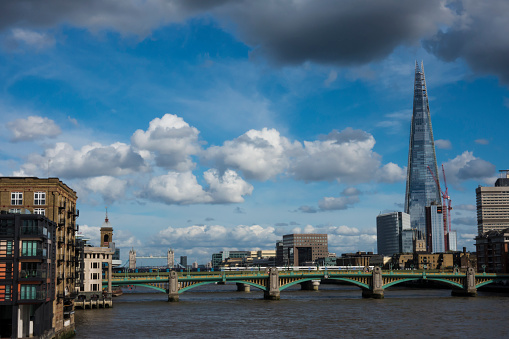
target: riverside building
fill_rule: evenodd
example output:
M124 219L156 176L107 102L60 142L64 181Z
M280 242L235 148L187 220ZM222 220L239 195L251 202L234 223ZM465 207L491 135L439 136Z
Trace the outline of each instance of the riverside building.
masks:
M478 228L478 235L480 236L489 231L502 231L509 228L509 170L500 170L500 178L497 179L494 187L487 187L479 186L476 190L477 220Z
M425 207L435 203L441 205L440 189L429 170L431 170L437 178L438 172L433 134L423 64L420 68L416 62L414 86L413 111L411 125L409 151L405 203L405 213L410 214L410 222L411 228L418 230L423 235L425 239L429 239L426 227L426 216Z
M76 208L77 193L57 178L15 177L0 177L0 209L6 211L9 215L16 214L25 215L29 213L44 216L57 226L54 232L54 241L47 243L46 254L48 256L48 248L54 249L56 260L52 261L48 258L54 273L51 277L51 282L46 282L46 286L50 286L55 297L52 301L46 301L52 303L51 327L55 336L62 336L67 334L74 333L74 306L73 302L75 287L75 233L77 229L76 219L79 214ZM38 236L30 243L26 243L26 251L32 250L38 255L40 250L44 252L44 242ZM9 251L8 243L5 243L5 247L1 251ZM19 272L20 267L13 267L13 272ZM15 247L11 247L11 251L17 251ZM25 253L22 246L20 254ZM36 322L38 318L34 318Z
M377 253L386 256L391 256L398 253L408 252L412 252L413 242L413 233L410 226L410 215L403 212L392 212L378 215L376 219L377 229Z
M291 266L299 266L312 264L318 259L328 257L328 241L327 234L289 234L283 236L283 264Z

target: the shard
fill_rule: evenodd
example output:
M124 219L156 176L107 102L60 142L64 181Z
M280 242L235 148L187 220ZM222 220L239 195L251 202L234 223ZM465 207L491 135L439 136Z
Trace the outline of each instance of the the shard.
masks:
M432 128L423 64L422 63L420 68L416 61L414 88L413 111L411 126L406 188L405 203L405 212L410 214L410 223L412 228L418 230L421 235L424 239L428 240L430 234L427 234L426 225L426 216L425 207L429 206L433 203L441 205L440 189L429 170L431 170L436 178L438 178L438 172Z

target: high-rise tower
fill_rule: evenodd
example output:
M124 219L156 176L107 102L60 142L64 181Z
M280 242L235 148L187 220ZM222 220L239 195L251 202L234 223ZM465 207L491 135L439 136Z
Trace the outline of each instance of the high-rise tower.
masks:
M426 85L423 63L420 68L416 61L414 88L413 111L411 126L407 175L405 203L405 212L410 214L410 219L411 227L420 231L421 234L429 241L429 235L426 231L426 216L425 207L430 206L432 202L441 205L440 188L433 178L430 169L438 178L438 171L435 150Z

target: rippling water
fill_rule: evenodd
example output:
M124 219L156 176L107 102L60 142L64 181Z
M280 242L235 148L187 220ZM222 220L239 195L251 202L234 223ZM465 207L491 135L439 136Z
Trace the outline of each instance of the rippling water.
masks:
M281 301L264 301L262 292L254 289L249 293L237 292L235 285L205 285L181 294L179 303L167 303L167 295L141 288L114 299L114 307L110 309L76 310L77 338L255 338L319 338L400 337L478 338L509 337L509 331L506 326L509 296L482 293L475 298L451 297L448 289L419 290L415 289L388 289L383 300L362 299L360 288L334 285L320 285L321 291L301 291L297 287L281 291Z

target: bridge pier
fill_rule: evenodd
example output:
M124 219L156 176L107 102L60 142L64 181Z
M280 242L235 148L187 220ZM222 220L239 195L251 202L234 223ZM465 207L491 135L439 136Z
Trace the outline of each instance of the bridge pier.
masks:
M475 279L475 270L472 268L468 268L466 274L466 276L463 289L453 289L451 293L452 296L473 297L477 296L477 291Z
M268 286L267 290L264 291L264 299L267 300L280 300L280 290L279 273L277 268L275 267L271 267L268 271L269 276L268 279Z
M236 283L237 287L237 291L242 292L250 292L250 285L248 284L240 283Z
M372 273L372 277L370 289L363 289L362 292L362 297L365 298L369 298L380 299L384 298L383 280L382 275L382 271L380 267L375 267Z
M168 294L168 301L171 302L178 302L179 300L179 295L178 291L179 287L178 280L178 276L177 272L173 271L171 271L169 275Z
M301 290L307 290L318 291L319 289L320 284L320 280L310 280L312 281L307 281L300 284L301 286Z

